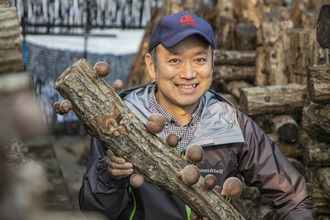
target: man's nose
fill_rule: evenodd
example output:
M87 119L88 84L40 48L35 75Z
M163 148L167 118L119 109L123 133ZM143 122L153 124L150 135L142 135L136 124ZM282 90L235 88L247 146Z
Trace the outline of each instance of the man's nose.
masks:
M196 72L193 67L193 66L190 62L186 62L188 63L185 63L185 66L184 64L180 73L180 77L186 79L191 79L196 77Z

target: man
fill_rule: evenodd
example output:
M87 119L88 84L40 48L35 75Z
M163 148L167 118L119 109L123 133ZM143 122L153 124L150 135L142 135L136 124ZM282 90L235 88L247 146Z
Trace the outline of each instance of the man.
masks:
M146 66L150 75L157 82L124 91L120 95L127 105L142 121L146 122L148 116L153 113L162 113L166 119L166 129L158 136L163 137L171 133L177 134L180 141L176 151L182 154L189 145L198 144L203 147L205 155L203 160L197 165L203 177L211 172L217 177L217 184L221 186L226 178L240 174L244 177L245 184L258 187L262 195L270 199L277 214L276 219L316 219L316 212L308 199L305 180L301 175L288 161L278 148L250 118L235 109L233 105L220 95L209 90L212 80L214 52L214 38L211 26L204 20L187 13L183 12L163 17L156 26L152 33L149 45L149 52L145 57ZM168 220L179 219L188 219L190 210L178 199L172 195L165 195L148 183L144 183L142 187L137 189L130 187L128 177L133 171L133 165L122 158L117 157L98 140L93 138L87 168L80 194L80 206L82 210L97 210L103 212L110 219Z

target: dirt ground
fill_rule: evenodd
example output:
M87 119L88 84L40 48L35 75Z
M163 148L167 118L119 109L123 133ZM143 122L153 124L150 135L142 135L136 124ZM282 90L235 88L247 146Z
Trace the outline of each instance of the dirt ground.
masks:
M41 165L46 172L47 182L47 189L44 200L45 200L44 207L47 211L79 211L78 197L83 175L85 168L84 164L79 163L82 154L87 143L87 136L57 136L52 135L48 136L43 136L35 137L24 142L29 150L25 155Z

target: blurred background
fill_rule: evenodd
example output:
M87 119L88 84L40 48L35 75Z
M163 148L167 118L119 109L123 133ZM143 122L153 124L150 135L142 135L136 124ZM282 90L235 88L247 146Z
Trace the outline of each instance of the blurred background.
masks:
M183 11L187 11L203 18L210 23L214 31L216 44L213 89L226 97L239 109L255 120L258 124L280 148L283 153L306 178L310 197L317 209L320 219L330 219L330 143L330 118L328 113L330 106L329 50L330 44L329 12L330 0L138 0L0 0L0 168L0 219L104 219L97 214L83 215L79 210L78 195L89 149L90 137L73 111L63 115L55 114L52 104L63 99L54 88L55 80L75 61L84 58L93 66L97 61L106 61L110 67L110 74L104 78L110 85L117 79L122 79L125 88L152 81L146 73L143 57L146 53L152 29L159 19L165 15ZM273 213L267 200L261 196L256 188L245 186L242 196L232 203L246 219L272 219ZM314 76L324 77L318 80L312 80ZM322 91L314 90L323 87Z

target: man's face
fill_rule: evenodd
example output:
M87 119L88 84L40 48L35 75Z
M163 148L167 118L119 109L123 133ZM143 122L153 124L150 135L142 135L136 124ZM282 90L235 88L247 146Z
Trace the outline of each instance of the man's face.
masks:
M200 99L209 88L212 81L212 55L213 57L211 46L199 37L197 36L192 36L187 38L172 48L166 48L159 44L157 50L157 68L156 73L146 56L146 61L150 76L157 81L158 89L156 96L157 100L164 110L170 112L179 108L189 112L194 111L198 105Z

